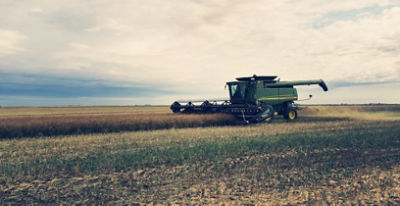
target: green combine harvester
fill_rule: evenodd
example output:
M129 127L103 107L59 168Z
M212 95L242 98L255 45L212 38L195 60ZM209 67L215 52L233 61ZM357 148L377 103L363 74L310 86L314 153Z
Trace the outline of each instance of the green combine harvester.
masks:
M169 108L175 113L226 113L231 114L247 123L258 123L266 121L268 122L272 121L275 115L283 115L286 120L293 120L297 118L297 107L294 103L298 98L297 90L293 86L304 85L311 85L318 84L324 91L328 91L327 86L323 80L285 81L281 81L275 76L254 76L236 78L237 81L227 82L229 88L230 100L197 100L175 101Z

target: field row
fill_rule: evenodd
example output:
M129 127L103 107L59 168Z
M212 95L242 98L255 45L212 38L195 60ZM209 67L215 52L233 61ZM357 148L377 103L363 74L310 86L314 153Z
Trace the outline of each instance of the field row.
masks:
M36 137L81 134L118 132L125 131L153 130L158 129L180 128L189 127L199 127L225 125L232 125L237 121L230 115L217 114L201 115L186 115L164 114L157 114L147 113L145 114L103 115L75 116L61 116L12 118L0 119L0 139L5 138Z
M0 139L7 138L36 137L80 134L101 133L163 129L175 128L198 127L233 125L240 123L233 116L225 114L193 115L182 115L172 114L168 107L162 107L157 107L81 107L40 108L4 108L0 109ZM349 119L374 120L396 120L400 119L400 106L394 105L384 106L302 106L299 111L300 121L319 121Z
M109 115L132 114L141 114L150 113L154 114L165 113L170 113L169 107L165 106L85 106L71 106L67 107L0 107L0 118L31 117L38 117L61 116L84 116Z

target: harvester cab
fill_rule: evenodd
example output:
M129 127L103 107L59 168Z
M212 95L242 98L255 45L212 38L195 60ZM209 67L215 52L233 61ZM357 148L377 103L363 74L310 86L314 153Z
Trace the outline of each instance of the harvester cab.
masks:
M310 85L317 84L325 91L329 90L323 80L287 81L281 81L275 76L258 76L254 75L250 77L240 77L235 79L238 81L227 82L229 89L230 100L210 100L190 101L175 101L171 106L171 110L176 113L180 112L187 113L214 113L219 112L232 114L246 122L256 123L266 121L271 121L274 117L275 114L282 115L288 120L293 120L297 118L297 106L295 106L294 101L298 100L298 96L296 88L293 86L304 85ZM194 102L201 102L201 105L195 105ZM185 102L186 106L181 104Z

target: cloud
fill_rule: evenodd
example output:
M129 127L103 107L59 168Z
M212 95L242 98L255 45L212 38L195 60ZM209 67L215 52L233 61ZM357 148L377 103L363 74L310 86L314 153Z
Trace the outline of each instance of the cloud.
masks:
M20 42L26 38L25 36L20 33L16 31L10 30L6 30L0 29L0 56L8 55L16 53L24 50L25 49L20 46Z
M163 88L153 88L150 86L121 86L117 83L103 81L101 80L78 78L66 78L48 75L27 74L9 73L0 73L0 96L32 97L63 98L97 97L122 97L126 98L141 97L151 97L158 96L164 93L169 93L174 94L174 91L169 91Z
M261 75L279 75L282 80L313 79L322 78L328 82L371 83L382 81L392 82L399 77L400 28L400 2L391 0L350 0L346 1L338 0L275 1L267 0L242 1L230 0L217 1L209 0L172 0L167 2L159 0L133 1L117 0L112 2L104 0L92 1L82 1L74 0L53 2L44 0L26 1L3 0L0 4L0 37L4 31L11 32L13 37L0 38L0 70L7 73L46 75L56 79L64 78L82 80L104 81L103 86L110 84L115 89L143 87L148 88L161 88L197 97L214 97L227 96L222 85L238 76ZM74 90L66 88L60 82L58 90ZM38 83L34 82L29 87L35 88ZM37 90L46 90L38 85ZM16 81L11 86L17 87ZM175 95L171 92L167 92L171 96Z
M85 8L81 8L76 6L71 6L69 9L67 5L67 8L59 8L53 11L46 13L41 12L43 20L47 22L51 25L57 26L66 31L75 33L80 31L84 31L96 25L96 18L94 14Z
M312 32L314 40L310 44L310 50L307 55L314 58L316 62L327 70L332 75L329 75L331 80L342 78L355 81L378 81L378 79L372 79L369 77L379 77L383 74L397 78L396 67L398 52L400 29L392 26L400 23L399 7L392 7L382 12L380 16L371 16L351 21L340 21L319 29Z

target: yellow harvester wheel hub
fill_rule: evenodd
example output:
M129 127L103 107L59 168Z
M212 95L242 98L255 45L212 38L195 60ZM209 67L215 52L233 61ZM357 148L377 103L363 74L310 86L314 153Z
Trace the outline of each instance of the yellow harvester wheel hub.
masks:
M288 116L290 120L294 120L296 116L295 112L294 111L290 111L288 115Z

